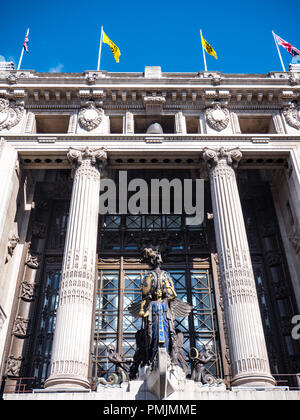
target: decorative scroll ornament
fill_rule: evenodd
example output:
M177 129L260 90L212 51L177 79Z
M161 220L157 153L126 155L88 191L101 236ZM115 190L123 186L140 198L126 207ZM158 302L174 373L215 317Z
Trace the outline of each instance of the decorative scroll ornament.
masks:
M206 161L209 168L218 164L220 159L226 159L227 164L231 166L236 167L241 159L242 159L242 154L239 148L227 149L227 150L222 147L221 148L216 150L208 148L204 148L203 153L203 159Z
M0 131L6 129L10 129L15 126L19 123L22 117L24 111L24 107L16 104L15 102L11 102L7 99L3 98L0 98Z
M93 102L89 102L88 105L80 110L78 118L79 118L79 123L82 128L88 131L90 131L98 127L103 119L104 113L103 109L101 107L100 109L96 108Z
M84 149L78 149L70 147L67 156L69 160L74 166L78 165L79 166L82 164L83 160L89 159L90 160L92 165L96 165L99 162L105 162L107 158L106 148L93 149L89 149L91 148L87 147Z
M299 110L296 106L296 105L292 103L290 106L284 108L283 113L285 117L287 123L291 126L299 130L300 129L300 125Z
M227 108L222 108L219 103L215 103L212 108L207 108L205 112L206 119L210 127L218 131L222 131L223 130L228 126L229 122L229 112Z

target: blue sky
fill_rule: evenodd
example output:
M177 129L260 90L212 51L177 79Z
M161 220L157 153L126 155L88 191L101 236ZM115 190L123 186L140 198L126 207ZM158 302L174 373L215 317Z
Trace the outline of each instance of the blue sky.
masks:
M111 40L117 44L121 51L120 63L115 62L108 45L103 45L101 61L101 69L113 72L143 72L146 66L161 66L163 72L196 72L204 69L199 30L202 29L203 35L216 51L218 55L218 60L206 54L208 70L220 71L224 73L267 73L271 71L281 71L281 66L271 31L272 30L300 50L299 14L300 10L300 0L213 1L175 0L132 1L74 0L32 0L22 1L18 0L1 2L0 54L8 60L12 59L17 65L27 27L30 28L29 41L29 54L24 53L22 68L35 70L39 72L57 71L62 72L79 72L96 69L101 25ZM289 53L280 47L284 63L287 68L291 60Z

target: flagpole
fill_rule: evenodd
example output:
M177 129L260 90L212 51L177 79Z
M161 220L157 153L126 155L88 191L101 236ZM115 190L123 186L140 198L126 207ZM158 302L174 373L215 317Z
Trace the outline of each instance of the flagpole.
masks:
M100 69L101 52L102 48L103 36L103 26L101 26L101 31L100 40L99 51L98 60L97 71L101 70Z
M19 61L17 69L18 71L20 68L23 57L24 51L24 43L23 45ZM25 40L27 36L28 38L29 33L29 29L28 27L27 32L25 38Z
M274 41L276 45L278 53L281 63L282 67L284 72L286 72L285 66L284 66L282 58L278 44L277 40L276 40L274 31L272 29L272 33L273 35Z
M206 61L204 48L202 38L203 38L202 35L202 30L200 29L201 45L202 45L203 55L204 63L205 71L207 71L207 66Z

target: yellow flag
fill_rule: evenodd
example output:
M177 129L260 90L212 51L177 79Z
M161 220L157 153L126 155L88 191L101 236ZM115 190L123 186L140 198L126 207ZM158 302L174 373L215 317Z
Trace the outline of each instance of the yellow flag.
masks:
M117 62L119 63L119 57L121 54L119 49L107 36L103 30L103 42L109 45L116 61Z
M203 38L202 33L201 34L201 41L204 48L207 53L213 56L217 59L217 55L215 51L207 41Z

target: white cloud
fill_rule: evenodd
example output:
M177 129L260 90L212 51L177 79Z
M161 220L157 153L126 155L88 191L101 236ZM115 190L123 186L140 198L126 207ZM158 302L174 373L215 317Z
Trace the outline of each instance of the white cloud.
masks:
M61 72L64 66L64 65L60 63L61 64L59 64L55 67L51 67L49 70L50 73L57 73Z

